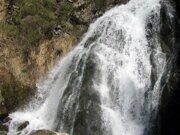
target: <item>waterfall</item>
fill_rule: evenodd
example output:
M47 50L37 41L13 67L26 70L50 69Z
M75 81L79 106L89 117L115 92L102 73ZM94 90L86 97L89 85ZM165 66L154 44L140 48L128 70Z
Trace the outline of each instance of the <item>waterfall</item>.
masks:
M70 134L91 135L146 135L152 124L152 117L155 117L161 93L161 88L160 84L162 75L166 64L166 56L162 51L159 39L160 7L160 0L132 0L125 5L117 6L107 12L90 25L88 32L84 36L83 40L66 56L60 60L50 73L45 81L38 85L38 91L35 99L31 101L25 109L10 114L11 121L9 125L9 131L8 135L17 135L15 134L28 135L32 130L47 129L57 131L66 132ZM29 121L29 125L21 131L18 131L18 126L25 121Z

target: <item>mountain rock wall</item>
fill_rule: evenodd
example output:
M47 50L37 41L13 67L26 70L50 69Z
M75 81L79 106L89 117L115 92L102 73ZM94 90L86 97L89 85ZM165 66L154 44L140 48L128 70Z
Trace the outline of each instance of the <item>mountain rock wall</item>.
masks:
M55 65L57 59L61 58L70 51L73 47L82 37L83 33L85 33L90 23L92 22L110 8L118 4L124 4L128 2L128 0L36 0L38 1L30 0L0 0L0 116L4 117L10 112L15 110L30 100L31 97L35 94L36 88L36 83L43 80L48 71Z

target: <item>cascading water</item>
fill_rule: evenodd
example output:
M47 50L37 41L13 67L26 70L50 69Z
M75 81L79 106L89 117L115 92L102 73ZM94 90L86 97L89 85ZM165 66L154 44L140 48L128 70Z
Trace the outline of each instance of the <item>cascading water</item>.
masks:
M162 53L159 41L159 19L160 5L159 0L132 0L127 4L116 7L107 12L94 23L90 26L89 30L79 45L75 48L65 57L59 61L55 67L50 73L46 81L39 85L37 97L22 111L16 112L9 115L12 119L9 125L9 135L14 135L19 133L22 135L28 135L32 130L47 129L75 134L77 132L82 135L83 128L87 127L87 135L97 134L110 135L142 135L147 134L151 122L152 115L155 115L160 96L160 82L166 62L165 54ZM29 125L21 131L18 131L18 126L25 121L29 121ZM88 124L78 124L85 122L78 121L79 115L85 112L81 117L86 120ZM97 123L98 120L100 124L95 131L92 123ZM101 116L97 121L94 117L96 114ZM150 23L151 28L147 27ZM77 125L81 125L80 129ZM148 32L151 36L149 37Z

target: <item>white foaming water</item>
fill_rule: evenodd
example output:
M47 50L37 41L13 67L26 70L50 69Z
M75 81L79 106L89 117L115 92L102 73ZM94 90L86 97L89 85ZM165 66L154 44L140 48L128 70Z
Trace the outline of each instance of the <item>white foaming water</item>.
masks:
M160 95L160 81L166 62L165 54L162 53L157 32L154 37L153 42L147 40L147 31L146 27L151 15L156 17L155 21L151 22L153 26L158 26L159 22L159 17L160 7L159 0L132 0L127 4L116 7L107 12L94 23L90 27L88 31L83 39L76 48L75 48L65 57L59 61L49 75L48 79L39 86L38 91L37 99L33 100L25 110L13 113L10 116L12 119L9 126L9 131L8 135L15 135L19 133L22 135L28 135L32 130L45 129L54 130L57 126L56 119L57 119L58 107L65 90L68 86L73 73L77 73L76 79L76 83L72 84L72 94L68 96L68 100L64 106L62 111L68 109L68 106L71 106L75 99L78 95L77 88L81 85L85 64L90 54L94 54L99 75L93 78L99 78L100 81L95 81L93 86L100 94L102 114L102 125L104 128L103 135L141 135L146 134L146 130L150 123L151 114L157 107ZM29 121L29 125L21 131L17 131L19 125L25 121ZM151 77L153 69L156 69L156 80L155 84L151 84ZM150 58L153 49L153 55L155 67L152 66ZM62 131L63 131L63 123L57 127ZM83 61L81 65L81 71L78 72L79 68L79 63ZM69 133L73 134L73 128Z

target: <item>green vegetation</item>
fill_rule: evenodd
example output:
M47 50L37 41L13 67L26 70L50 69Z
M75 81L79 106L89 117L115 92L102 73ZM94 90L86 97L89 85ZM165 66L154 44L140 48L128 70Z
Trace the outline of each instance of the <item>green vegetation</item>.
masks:
M39 41L43 39L51 39L53 35L53 30L58 20L55 14L55 9L56 11L55 4L55 0L14 0L13 3L11 11L10 11L8 23L1 22L0 24L0 28L5 31L10 37L17 38L18 41L23 45L38 45Z
M68 21L68 20L72 14L74 9L72 4L70 3L64 3L61 7L60 11L59 15L60 13L60 22L63 22Z

